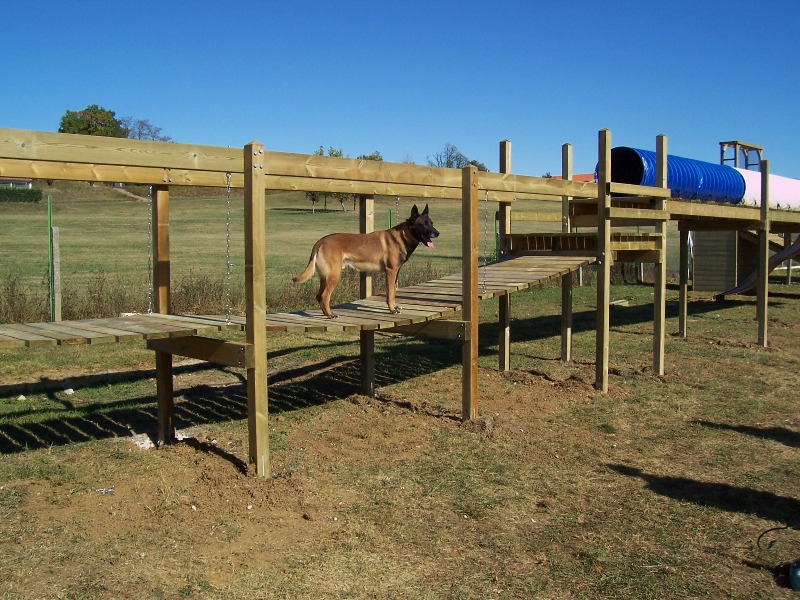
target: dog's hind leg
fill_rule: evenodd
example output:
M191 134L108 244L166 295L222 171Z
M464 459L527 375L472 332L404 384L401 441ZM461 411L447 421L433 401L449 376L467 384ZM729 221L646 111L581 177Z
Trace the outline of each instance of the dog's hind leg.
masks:
M342 272L335 272L335 271L324 276L320 273L320 287L316 298L323 312L328 318L333 319L338 318L331 310L330 305L330 301L332 293L339 281Z

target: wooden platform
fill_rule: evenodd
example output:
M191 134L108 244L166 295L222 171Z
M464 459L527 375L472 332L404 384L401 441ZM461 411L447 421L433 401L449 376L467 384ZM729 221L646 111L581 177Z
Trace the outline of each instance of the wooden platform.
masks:
M277 332L308 332L382 330L450 317L460 310L462 305L461 273L397 290L397 302L403 311L395 316L388 312L384 296L376 296L332 307L337 319L326 319L320 309L287 313L267 314L267 330ZM113 343L130 340L144 340L201 335L227 330L245 330L245 316L233 316L229 324L223 316L134 314L114 318L23 324L0 324L0 348ZM594 261L593 256L518 256L479 269L479 298L486 299L527 289L535 285L571 272Z

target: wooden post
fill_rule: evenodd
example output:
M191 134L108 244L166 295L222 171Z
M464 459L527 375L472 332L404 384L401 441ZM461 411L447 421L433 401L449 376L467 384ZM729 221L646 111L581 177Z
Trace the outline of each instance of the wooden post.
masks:
M498 368L500 372L506 372L510 370L510 339L511 299L510 294L505 294L498 297L499 338L498 342ZM511 232L511 202L499 202L499 248L504 248L506 238ZM508 139L500 141L499 168L500 173L511 173L511 143Z
M362 392L366 396L375 397L375 335L373 330L361 330L360 335L360 351ZM359 198L359 233L371 233L374 229L374 198L362 195ZM373 277L366 273L360 273L360 298L367 298L373 294Z
M151 207L151 222L155 225L152 229L153 281L153 312L160 314L170 314L170 285L171 273L170 268L171 260L170 253L169 186L154 186ZM158 425L158 445L174 442L175 437L173 373L173 355L167 352L155 351Z
M573 309L573 276L571 272L561 277L561 286L562 290L561 299L561 360L566 361L572 361ZM566 181L573 178L573 149L571 144L562 144L562 179ZM571 196L562 196L562 233L571 233L571 224L569 212Z
M793 261L790 257L786 262L786 277L785 281L786 285L790 285L792 280L792 269ZM792 244L792 233L788 232L784 234L784 247L787 248Z
M666 294L667 266L667 233L666 221L657 221L654 232L659 238L659 244L658 257L655 266L654 289L654 321L652 366L654 374L664 376L665 366ZM662 188L668 188L667 173L667 136L658 134L656 145L657 162L656 169L656 186ZM662 211L666 210L667 199L659 198L656 202L654 208Z
M688 291L689 267L689 231L681 229L679 232L680 239L679 246L679 326L678 328L680 337L687 338L687 331Z
M610 217L611 197L610 193L611 159L611 131L604 129L599 132L598 147L598 218L597 265L596 338L596 375L595 388L606 394L608 388L610 297L610 268L612 259L610 243L611 235Z
M769 160L760 160L761 180L761 209L760 213L761 219L758 235L758 266L757 299L758 342L761 347L768 347L767 327L768 321L768 288L769 266L769 233L770 229L769 208Z
M478 384L477 380L478 368L478 172L476 167L470 166L462 169L462 283L463 319L467 324L468 333L467 338L462 344L462 421L470 420L478 417Z
M270 477L269 449L266 326L266 266L265 255L266 243L265 210L265 157L263 144L252 142L244 146L244 219L246 307L246 342L251 345L256 358L254 367L247 369L248 424L249 436L249 463L255 466L256 474L262 477Z

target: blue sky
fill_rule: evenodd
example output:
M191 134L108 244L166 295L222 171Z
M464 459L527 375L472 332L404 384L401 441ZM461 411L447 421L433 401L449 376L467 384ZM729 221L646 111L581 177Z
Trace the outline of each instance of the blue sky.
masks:
M44 1L14 4L7 12L0 43L4 84L0 99L0 127L55 131L64 112L97 104L122 116L147 119L175 141L237 147L256 139L275 151L310 153L320 146L340 148L350 157L378 150L386 160L422 163L448 143L497 171L499 140L512 140L514 172L532 175L560 172L561 144L573 143L576 173L595 169L598 129L611 128L613 144L653 149L657 133L669 136L669 153L718 163L719 141L737 139L764 146L773 173L800 178L800 0L726 0L509 2L347 1L174 2L170 0L129 2Z

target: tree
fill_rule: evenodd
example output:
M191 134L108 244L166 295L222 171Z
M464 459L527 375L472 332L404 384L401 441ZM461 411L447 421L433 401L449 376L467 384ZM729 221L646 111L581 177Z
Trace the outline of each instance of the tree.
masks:
M462 153L458 149L454 144L446 143L443 150L433 155L433 157L428 157L428 164L431 166L447 168L456 168L460 169L470 165L474 165L481 171L488 171L485 165L479 161L469 159Z
M97 105L93 104L80 111L67 110L61 119L60 126L57 132L123 138L128 136L128 130L115 116L115 112L107 110Z
M120 124L127 130L127 137L132 139L162 141L173 141L170 137L161 135L162 128L152 125L148 119L135 119L129 116L119 119Z

